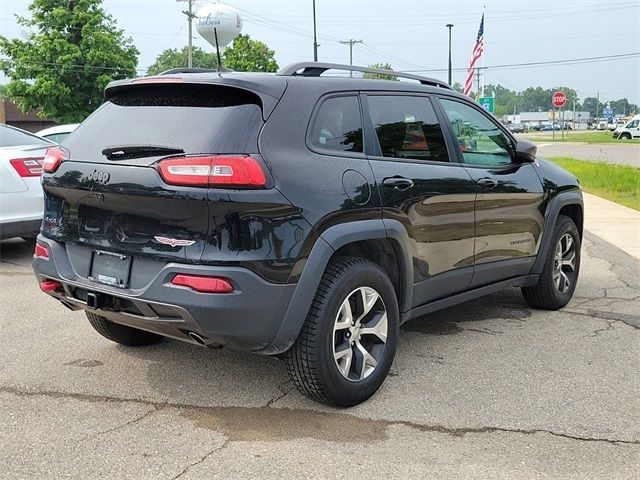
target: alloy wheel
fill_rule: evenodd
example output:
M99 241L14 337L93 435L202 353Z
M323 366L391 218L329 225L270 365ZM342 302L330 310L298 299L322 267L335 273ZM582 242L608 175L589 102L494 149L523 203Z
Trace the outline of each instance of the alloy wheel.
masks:
M557 291L561 294L567 293L571 286L571 278L576 269L576 253L575 243L570 233L565 233L560 239L556 247L556 251L554 260L553 279L554 285Z
M388 329L387 311L381 296L373 288L364 286L356 289L350 293L342 303L335 320L333 332L333 352L336 365L343 377L351 381L360 381L372 374L381 360L386 346Z

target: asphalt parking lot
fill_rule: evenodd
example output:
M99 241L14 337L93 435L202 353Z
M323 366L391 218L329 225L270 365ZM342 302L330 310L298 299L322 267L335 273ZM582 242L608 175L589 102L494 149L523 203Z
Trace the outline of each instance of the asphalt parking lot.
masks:
M0 478L274 478L494 478L603 478L638 478L640 459L640 262L588 233L583 249L582 275L573 302L561 312L531 311L516 289L458 306L406 324L402 330L398 353L389 378L373 399L349 411L326 408L304 399L293 387L280 360L224 350L209 350L173 341L138 349L116 346L94 333L81 312L71 312L39 292L30 268L31 244L18 240L0 243L0 426Z

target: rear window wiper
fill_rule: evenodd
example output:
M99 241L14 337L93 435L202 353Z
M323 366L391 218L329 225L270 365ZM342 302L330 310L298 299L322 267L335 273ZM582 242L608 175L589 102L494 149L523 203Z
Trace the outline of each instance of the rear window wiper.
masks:
M143 145L130 145L110 146L103 149L101 153L110 160L117 160L131 158L135 158L168 154L173 154L184 153L184 149L160 145L153 145L145 144Z

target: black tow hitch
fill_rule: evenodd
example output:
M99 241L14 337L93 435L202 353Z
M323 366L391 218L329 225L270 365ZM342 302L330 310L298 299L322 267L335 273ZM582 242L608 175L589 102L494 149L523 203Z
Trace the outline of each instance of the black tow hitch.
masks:
M114 303L113 297L99 293L87 292L86 297L86 303L88 308L94 310L98 309L111 308L113 307Z

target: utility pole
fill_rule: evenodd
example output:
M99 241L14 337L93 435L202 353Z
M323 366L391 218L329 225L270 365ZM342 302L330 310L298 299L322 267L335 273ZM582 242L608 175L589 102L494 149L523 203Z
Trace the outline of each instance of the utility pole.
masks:
M188 10L182 12L187 16L188 22L188 68L192 68L193 64L192 57L192 52L193 48L192 41L193 37L192 32L192 27L193 19L197 16L193 12L193 4L195 0L176 0L179 1L186 1L188 4Z
M449 32L448 53L448 81L449 85L452 85L452 54L451 50L452 30L453 24L447 24L446 27L447 27Z
M478 89L477 92L477 96L476 100L478 100L479 99L481 95L480 88L480 80L481 74L480 67L476 67L476 80Z
M316 17L316 4L315 0L313 0L313 41L314 57L314 61L317 62L318 60L318 47L317 38Z
M349 64L353 66L353 46L354 44L363 43L363 40L358 40L351 39L343 41L342 40L338 43L349 45ZM350 71L350 72L350 77L354 76L352 71Z

